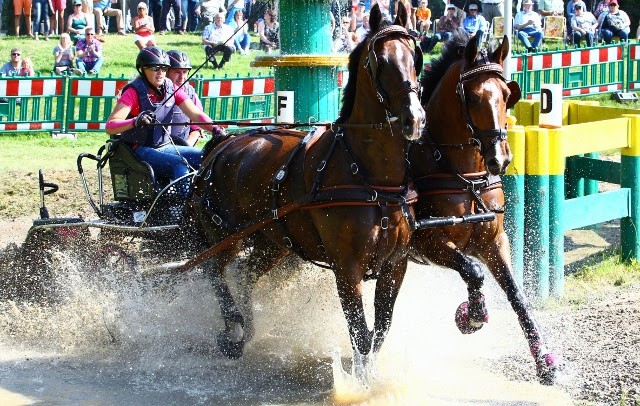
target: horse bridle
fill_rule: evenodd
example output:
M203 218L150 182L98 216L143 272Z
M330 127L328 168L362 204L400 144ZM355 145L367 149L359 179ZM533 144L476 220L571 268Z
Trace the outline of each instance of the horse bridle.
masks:
M501 65L496 63L490 63L474 67L462 72L456 88L456 93L462 106L467 125L471 135L470 141L484 154L485 151L484 144L493 145L507 139L507 133L506 122L504 128L496 128L479 131L473 122L465 95L464 88L464 82L469 80L480 74L491 73L496 77L503 81L517 97L514 102L510 96L507 102L507 110L519 99L520 92L517 82L507 81L503 75L503 69ZM488 143L483 143L483 139L487 139Z
M415 38L410 35L403 27L396 25L392 25L382 29L374 34L372 38L368 41L367 56L364 62L364 66L368 73L372 86L375 90L378 101L384 105L389 118L390 114L391 99L395 97L415 92L420 100L421 92L421 88L419 83L412 83L408 80L404 82L399 90L390 95L386 93L379 80L379 71L381 67L378 63L377 56L375 52L375 44L379 39L396 34L402 37L413 41L414 47L414 67L418 75L422 67L422 53L420 49L416 44Z

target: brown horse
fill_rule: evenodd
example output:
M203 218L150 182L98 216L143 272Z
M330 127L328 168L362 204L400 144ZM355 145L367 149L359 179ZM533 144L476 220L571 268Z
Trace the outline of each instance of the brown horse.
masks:
M512 158L506 135L506 111L520 99L520 90L517 83L504 80L502 64L509 53L509 44L506 36L492 53L480 48L477 40L469 38L464 32L457 32L451 42L446 43L442 54L425 73L422 79L423 91L422 102L427 114L427 127L422 145L413 146L410 152L411 174L419 194L419 201L415 206L416 218L460 216L493 211L497 214L493 221L424 229L414 232L411 241L411 255L417 260L426 260L458 271L468 286L469 301L462 304L456 313L456 322L463 333L470 333L479 329L488 318L481 289L484 279L483 268L476 258L484 262L506 294L518 318L536 363L538 378L545 384L553 383L558 362L555 356L546 349L540 329L535 321L527 300L513 276L508 237L503 228L504 195L499 175L503 175Z
M424 127L424 111L420 103L417 75L423 64L413 41L404 28L406 13L399 13L394 24L385 21L376 5L370 13L371 33L351 54L349 60L349 81L345 89L341 117L331 129L318 135L282 130L248 132L220 144L207 156L194 182L193 195L187 205L187 213L212 247L221 242L225 248L216 253L207 270L218 298L226 329L218 337L218 346L225 355L233 358L241 356L244 344L252 335L250 306L235 301L224 278L223 268L239 252L243 237L252 232L253 250L246 268L249 285L292 251L304 259L324 264L333 269L340 301L346 318L360 377L364 379L370 354L379 350L390 326L393 307L406 270L406 255L412 230L408 220L413 214L409 205L416 194L408 187L408 171L406 158L409 142L419 138ZM366 272L379 273L375 297L375 320L373 332L367 327L361 295L363 279Z

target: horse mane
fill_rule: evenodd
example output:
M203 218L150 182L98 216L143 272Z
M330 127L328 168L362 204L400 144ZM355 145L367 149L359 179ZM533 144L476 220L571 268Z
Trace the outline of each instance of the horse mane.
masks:
M335 122L340 123L344 122L350 117L355 103L356 93L357 75L359 68L360 59L369 39L372 34L367 34L353 50L349 56L348 68L349 76L348 82L344 88L342 98L342 104L338 118ZM392 24L392 22L385 18L382 18L379 29L381 29Z
M445 43L440 57L433 59L429 70L425 69L421 79L421 83L423 90L421 104L426 105L441 79L452 65L459 60L464 58L464 51L470 39L468 33L461 28L453 32L452 38Z

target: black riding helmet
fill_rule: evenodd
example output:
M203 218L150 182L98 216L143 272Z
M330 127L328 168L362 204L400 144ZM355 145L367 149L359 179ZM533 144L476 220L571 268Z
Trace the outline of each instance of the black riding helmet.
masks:
M192 69L191 63L189 58L186 53L176 50L171 50L167 52L169 59L171 68L186 69Z
M141 78L145 81L147 85L153 89L159 94L163 94L162 90L156 88L148 81L142 70L143 67L152 66L164 66L168 68L171 66L169 58L165 51L155 46L146 47L140 50L136 59L136 69L140 75Z

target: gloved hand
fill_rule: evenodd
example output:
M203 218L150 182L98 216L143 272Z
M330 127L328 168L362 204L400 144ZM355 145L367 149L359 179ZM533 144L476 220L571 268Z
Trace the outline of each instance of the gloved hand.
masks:
M144 127L142 126L148 125L156 121L156 117L154 112L147 110L142 112L136 117L134 124L134 127L137 128Z
M226 131L223 127L215 125L213 127L212 133L214 136L223 137L227 135Z

